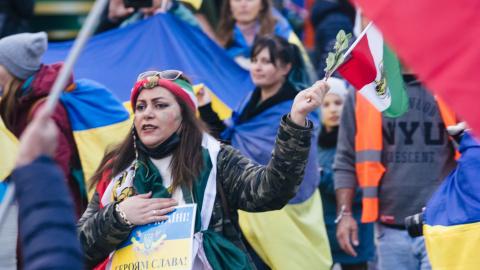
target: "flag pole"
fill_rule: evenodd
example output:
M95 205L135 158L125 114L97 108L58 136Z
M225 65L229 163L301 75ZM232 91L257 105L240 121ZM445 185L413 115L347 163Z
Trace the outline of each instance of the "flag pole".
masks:
M64 64L60 70L59 74L54 83L45 105L45 106L41 108L47 110L49 116L51 115L58 101L60 94L65 87L74 65L78 57L86 42L93 32L97 25L104 9L109 0L96 0L94 5L88 15L84 25L82 27ZM9 206L14 198L14 185L11 184L5 195L0 208L0 224L2 223Z
M3 201L0 204L0 227L1 229L4 220L4 216L8 213L8 209L9 210L13 200L15 192L15 187L13 184L7 183L6 191L4 195Z
M345 60L346 58L356 46L366 33L373 24L371 20L368 25L365 28L354 42L350 47L350 48L343 54Z
M343 59L346 59L352 51L360 41L366 33L368 30L373 24L373 23L371 20L368 25L363 30L357 38L343 55ZM340 65L338 65L335 69L331 71L326 73L324 81L326 82L336 70Z
M96 0L95 3L86 19L85 23L81 29L78 36L74 42L73 46L69 53L65 62L59 72L59 74L55 81L50 93L46 102L45 108L48 112L48 115L52 113L58 101L60 94L66 86L67 81L72 71L73 67L85 44L94 31L100 19L102 13L105 7L109 0Z

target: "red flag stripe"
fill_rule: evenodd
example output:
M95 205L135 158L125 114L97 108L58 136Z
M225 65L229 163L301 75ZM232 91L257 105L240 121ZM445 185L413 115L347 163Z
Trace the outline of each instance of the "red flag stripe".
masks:
M366 85L374 81L377 74L377 70L374 63L373 57L372 57L368 42L367 35L365 35L358 43L354 48L351 53L350 58L343 64L338 68L338 72L351 84L358 90L360 90Z
M480 0L425 0L421 1L415 0L396 1L392 0L355 0L362 8L367 17L373 20L383 33L385 38L406 66L410 67L430 90L444 99L474 130L476 135L480 135L480 97L479 93L480 85L478 78L480 74L478 68L480 60L480 20L477 15L480 8Z

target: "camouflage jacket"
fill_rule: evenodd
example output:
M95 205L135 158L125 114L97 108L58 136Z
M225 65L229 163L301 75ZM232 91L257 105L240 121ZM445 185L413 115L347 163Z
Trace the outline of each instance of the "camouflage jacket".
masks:
M279 129L274 150L270 161L267 166L261 166L243 156L239 151L228 145L222 145L217 158L217 183L221 184L226 200L222 201L220 192L217 192L209 228L223 235L246 252L245 247L242 242L238 227L238 209L250 212L261 212L281 209L288 201L294 197L302 180L309 152L313 125L309 121L309 127L300 127L291 122L288 117L284 116ZM87 266L91 268L101 262L122 242L128 237L131 228L118 217L113 203L101 208L99 196L96 192L78 224L78 235L85 253Z

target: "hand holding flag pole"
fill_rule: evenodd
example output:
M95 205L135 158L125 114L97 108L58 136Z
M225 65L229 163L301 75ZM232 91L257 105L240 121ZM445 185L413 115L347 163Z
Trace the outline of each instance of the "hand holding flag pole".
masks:
M77 59L86 42L93 32L97 25L104 9L108 3L109 0L97 0L91 10L87 18L85 23L81 29L67 58L58 75L46 102L46 105L42 107L42 112L38 113L44 117L50 117L56 105L57 105L60 94L65 87L70 74ZM7 211L9 206L13 200L15 192L14 191L14 186L12 183L7 190L7 191L0 206L0 224L1 224Z
M335 52L330 52L326 60L325 76L323 80L325 83L336 70L345 60L368 30L371 26L373 22L370 22L351 46L348 48L349 41L351 37L351 33L347 34L342 30L337 33L336 40L334 47ZM312 100L308 97L307 101L309 104Z

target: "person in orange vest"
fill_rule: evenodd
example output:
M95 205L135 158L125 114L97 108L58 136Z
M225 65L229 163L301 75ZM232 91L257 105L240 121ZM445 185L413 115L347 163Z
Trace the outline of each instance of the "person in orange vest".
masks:
M341 119L336 156L334 166L334 177L337 200L338 221L337 236L340 247L350 255L357 256L354 247L359 245L358 232L358 224L352 216L352 203L356 187L360 186L363 192L362 207L362 223L376 222L376 234L379 269L412 270L419 269L431 269L426 251L423 237L411 238L405 229L404 222L405 217L421 212L433 193L445 177L455 166L455 150L444 127L454 124L456 118L441 102L429 93L413 75L404 75L405 86L409 99L409 111L397 118L388 118L381 114L357 92L348 96Z

